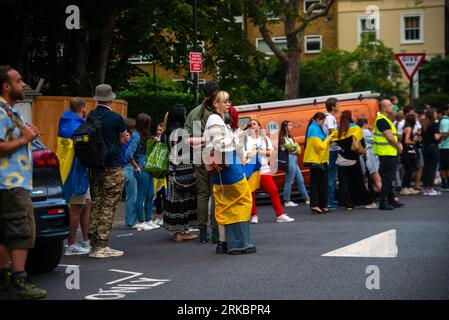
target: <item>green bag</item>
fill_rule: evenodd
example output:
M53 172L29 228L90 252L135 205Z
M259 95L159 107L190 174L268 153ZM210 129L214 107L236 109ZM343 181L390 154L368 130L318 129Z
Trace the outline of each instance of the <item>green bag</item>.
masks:
M164 143L159 141L151 140L147 140L147 149L146 151L147 155L147 159L145 169L147 173L151 174L152 177L160 179L165 177L168 175L169 159L169 153L168 146Z

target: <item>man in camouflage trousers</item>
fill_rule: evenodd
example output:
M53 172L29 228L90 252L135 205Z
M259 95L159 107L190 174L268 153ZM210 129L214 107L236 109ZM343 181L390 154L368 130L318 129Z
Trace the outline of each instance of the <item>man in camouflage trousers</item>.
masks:
M92 248L90 252L89 256L93 258L105 258L122 256L125 252L118 250L114 250L108 246L110 232L112 228L114 214L117 208L124 186L124 172L120 160L120 145L125 144L130 138L127 132L124 119L118 114L111 110L112 101L116 96L109 85L99 85L96 89L96 96L94 97L98 104L97 108L91 112L88 116L100 117L104 114L102 125L103 140L108 151L108 155L105 168L91 169L90 176L91 195L93 200L93 204L90 215L89 226L89 236Z

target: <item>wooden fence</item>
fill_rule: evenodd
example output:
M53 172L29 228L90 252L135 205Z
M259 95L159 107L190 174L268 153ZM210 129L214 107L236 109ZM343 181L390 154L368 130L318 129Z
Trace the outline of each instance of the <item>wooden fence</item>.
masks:
M52 150L56 152L59 119L64 111L70 109L69 104L72 97L46 96L38 96L34 101L32 107L32 121L39 129L41 134L40 139L42 143ZM113 100L112 109L126 119L128 106L126 101L122 100ZM96 101L92 98L82 98L86 103L87 113L96 108Z

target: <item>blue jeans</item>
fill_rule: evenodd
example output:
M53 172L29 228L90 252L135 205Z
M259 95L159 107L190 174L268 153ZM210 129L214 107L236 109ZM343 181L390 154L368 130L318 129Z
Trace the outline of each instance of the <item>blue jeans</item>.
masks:
M127 227L131 227L136 224L137 220L136 209L137 187L137 182L134 174L135 168L130 164L124 168L125 184L125 223Z
M330 205L335 204L335 193L336 187L337 169L336 160L340 151L338 150L336 151L331 151L330 153L330 157L328 169L328 187L327 200L327 204Z
M135 171L134 175L137 181L137 189L136 210L137 218L140 223L152 220L152 214L154 191L154 184L153 177L143 170L141 173Z
M296 155L289 155L289 166L288 171L286 174L286 178L284 188L284 202L287 202L291 200L291 191L293 183L296 181L297 186L299 192L304 199L309 199L307 191L305 187L304 179L298 164Z

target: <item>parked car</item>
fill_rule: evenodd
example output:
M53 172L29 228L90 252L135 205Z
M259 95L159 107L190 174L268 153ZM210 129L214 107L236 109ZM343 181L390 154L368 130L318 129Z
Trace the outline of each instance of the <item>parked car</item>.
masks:
M59 263L62 257L64 249L64 240L68 237L70 230L70 215L68 206L64 197L59 167L59 161L56 154L42 144L39 140L34 140L32 144L33 172L33 188L31 195L33 205L36 224L36 244L34 249L30 250L27 262L27 270L31 273L40 273L52 271Z

